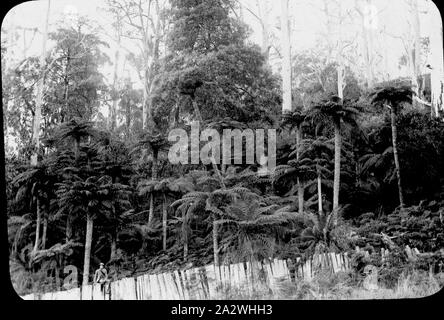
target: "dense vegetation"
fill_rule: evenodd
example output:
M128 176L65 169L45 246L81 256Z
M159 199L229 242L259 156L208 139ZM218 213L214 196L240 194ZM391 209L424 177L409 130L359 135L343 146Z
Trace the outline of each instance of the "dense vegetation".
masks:
M411 103L412 92L409 82L402 79L378 84L370 91L360 87L355 76L347 69L348 83L353 83L353 90L346 91L343 101L335 95L335 69L325 65L325 73L332 73L324 87L310 82L301 87L312 99L303 103L296 100L291 113L282 115L279 77L273 73L259 47L247 43L247 27L229 14L230 1L206 1L197 6L188 1L174 0L172 4L173 25L169 32L165 55L157 61L154 89L150 96L147 126L144 130L140 122L144 94L126 85L119 93L123 121L116 127L107 127L103 119L92 120L100 101L113 93L104 88L96 68L105 61L97 37L87 36L92 53L68 65L61 65L55 69L70 68L70 83L80 83L67 93L63 77L47 84L51 89L44 110L43 139L37 166L28 164L31 153L30 133L21 121L20 114L10 115L10 125L16 126L22 137L19 154L6 156L7 211L12 282L18 292L59 289L61 285L53 280L68 265L76 266L85 284L100 262L105 262L114 278L146 272L217 263L225 263L274 257L309 257L315 253L330 251L353 252L356 246L370 251L370 257L352 255L359 273L368 262L383 268L382 276L387 286L393 285L394 276L413 266L403 248L407 245L424 253L414 265L414 269L440 271L443 261L444 235L444 123ZM190 131L190 120L199 120L201 128L210 127L222 132L225 128L278 128L277 168L266 175L258 175L259 165L226 165L222 164L174 165L168 161L168 131L178 126ZM19 75L9 75L15 81L2 89L15 97L18 104L33 104L33 99L19 91L32 79L36 61L29 60ZM70 63L79 34L61 28L53 37L57 42L58 63ZM390 250L390 263L383 262L377 254L383 248Z

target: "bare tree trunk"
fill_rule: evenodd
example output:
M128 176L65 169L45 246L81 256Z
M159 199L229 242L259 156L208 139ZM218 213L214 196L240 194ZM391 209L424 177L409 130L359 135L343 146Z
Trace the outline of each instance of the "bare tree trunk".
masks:
M36 106L35 108L33 128L33 138L34 152L31 158L31 165L37 165L40 133L41 111L43 103L44 89L45 68L46 48L46 44L48 32L48 28L50 5L50 1L48 1L45 26L44 27L42 43L42 49L39 62L41 70L41 72L37 88Z
M152 193L151 192L150 197L149 211L148 222L148 227L151 227L152 225L153 220L154 216L154 194Z
M158 151L157 150L153 150L153 165L151 169L151 177L153 180L157 180L158 171L157 164ZM154 195L152 192L150 195L150 209L148 217L148 226L151 227L153 222L154 214Z
M144 131L148 128L150 120L151 120L151 111L149 97L149 86L150 88L149 81L149 71L148 66L146 71L145 69L144 86L143 96L142 117L142 127Z
M153 45L154 46L153 53L153 59L150 65L145 71L144 95L143 110L143 129L146 130L146 129L150 130L154 129L155 124L153 119L153 115L152 104L153 104L152 97L152 93L154 86L155 69L158 62L159 56L159 48L158 50L159 43L159 39L156 39Z
M383 37L384 49L383 53L384 57L383 59L384 63L384 69L385 71L383 75L383 79L384 81L388 81L390 78L388 71L389 69L389 58L388 42L388 38L387 34L384 28Z
M304 206L304 189L301 182L299 177L297 177L298 198L298 212L299 214L303 214ZM299 124L296 129L296 159L300 161L300 157L301 139L302 141L301 132L301 127Z
M152 167L152 178L153 180L157 180L158 176L158 152L157 150L153 150L153 157L152 162L153 160Z
M183 228L182 232L184 245L184 250L183 252L184 256L184 260L185 262L188 256L188 223L186 213L184 210L182 213L182 218Z
M371 66L371 56L370 58L371 53L369 49L368 36L368 34L365 26L363 22L362 30L363 38L363 42L365 62L366 78L365 80L367 89L369 89L372 87Z
M153 180L157 180L158 174L158 151L153 149L152 177ZM148 222L148 226L151 227L154 216L154 195L152 192L150 195L150 205Z
M214 260L214 264L216 267L219 266L219 258L218 251L219 253L218 240L218 222L216 219L216 217L214 217L213 224L213 248Z
M199 108L195 99L194 95L192 95L191 98L194 112L199 122L199 124L203 124L203 119ZM220 183L222 188L225 189L226 187L220 172L215 161L213 156L211 160L212 167L214 171L218 177Z
M371 89L373 87L374 83L373 60L373 35L372 31L370 27L366 25L366 12L362 11L361 9L357 9L360 15L362 24L362 29L363 51L365 63L366 77L366 83L367 89ZM369 7L373 6L372 5L372 0L367 0L366 2ZM359 1L355 0L356 6L358 6L358 2Z
M67 243L71 240L72 236L72 219L71 215L68 214L66 224L66 243Z
M60 268L58 266L57 261L54 266L55 279L56 285L56 291L59 291L61 287L60 270L59 272Z
M373 87L375 82L374 65L374 56L375 52L374 45L374 38L373 29L367 27L368 52L369 51L368 59L369 63L369 77L370 75L369 82L369 87L371 88ZM367 0L369 7L372 7L372 1L374 0Z
M339 61L337 72L337 86L338 96L341 100L341 104L344 97L343 96L344 81L345 73L343 62L341 57L339 57Z
M130 98L132 91L132 85L130 79L126 78L125 81L125 88L126 92L125 99L123 105L125 109L125 135L126 139L130 139L131 116L131 98Z
M87 217L86 233L85 244L84 259L83 278L82 285L84 286L88 285L89 281L90 262L91 252L91 248L93 232L93 220L90 214L88 214Z
M219 266L219 261L218 250L219 252L218 243L218 227L216 217L214 217L213 224L213 248L214 262L215 266ZM203 119L194 96L192 94L191 98L195 114L200 124L203 124ZM218 168L213 158L211 163L213 168L219 179L221 186L222 189L226 189L226 185L225 184Z
M299 214L302 214L304 210L304 189L301 182L300 183L300 179L298 176L297 180L298 196L298 210Z
M269 13L268 0L256 0L256 5L258 6L260 13L259 12L260 18L260 22L262 29L262 51L266 59L267 62L269 58L270 41L269 22Z
M80 139L77 139L77 137L74 141L74 145L75 161L77 167L79 165L80 153Z
M116 228L112 231L111 238L111 247L110 260L114 260L116 258L117 254L117 228Z
M420 68L421 55L420 32L420 24L418 6L418 0L412 0L410 4L413 15L413 26L414 46L412 52L412 71L413 79L412 77L413 86L413 90L416 96L421 98L419 88L420 88L419 84ZM412 99L413 105L417 106L418 102L414 99Z
M341 140L340 123L340 119L337 119L334 124L334 172L333 195L333 210L335 215L334 224L336 225L337 223L339 203L340 179L341 161Z
M47 231L48 223L48 219L45 217L43 217L43 230L42 237L41 248L44 250L46 247Z
M142 109L142 126L144 131L148 129L148 130L152 130L152 113L150 95L152 73L153 71L151 67L148 63L148 61L145 61L144 80L143 102ZM147 35L144 35L143 46L144 44L144 53L148 58L151 54L150 46L148 42Z
M291 49L290 34L288 12L288 0L281 0L281 32L282 54L283 59L282 62L282 68L283 90L283 112L291 112L292 108L291 83Z
M163 215L162 219L163 233L163 250L166 251L167 243L167 202L165 193L163 196Z
M291 83L292 79L291 68L291 50L290 33L288 11L288 0L281 0L281 33L282 55L282 63L283 95L283 100L282 113L292 112L292 100ZM302 185L298 176L297 180L298 196L298 209L299 215L303 213L304 198ZM299 161L299 152L301 137L301 131L299 125L296 129L297 158Z
M126 126L125 131L127 140L130 136L130 132L131 120L131 107L128 102L126 109L126 115L125 113L126 121Z
M33 256L37 252L40 238L41 220L40 199L39 201L38 197L36 200L36 210L37 214L36 223L36 228L35 241L33 251Z
M334 141L335 146L334 161L334 174L333 197L333 211L335 212L334 221L334 225L338 224L337 223L339 203L340 180L341 160L341 119L336 119L334 122ZM340 103L343 104L343 87L344 71L341 57L339 57L340 62L338 68L338 79L337 84L338 88L338 95L340 99Z
M343 94L343 90L345 86L345 72L344 61L342 53L343 48L341 47L339 48L338 49L338 53L337 59L338 63L337 74L337 88L338 96L341 100L341 105L342 103L344 98ZM342 27L343 19L341 1L340 1L336 3L338 4L339 17L338 30L338 34L340 46L342 45Z
M112 132L114 130L116 126L117 108L118 97L117 92L117 74L118 66L119 52L119 48L117 48L115 54L115 61L113 75L113 93L112 102L110 110L109 128ZM120 35L119 37L119 45L120 43Z
M339 118L334 120L334 150L335 148L334 157L334 172L333 195L333 206L334 218L333 222L336 227L338 220L339 199L340 185L341 155L341 119ZM337 86L338 96L340 99L341 106L343 103L344 98L343 93L345 78L345 72L342 54L341 50L338 50L338 55ZM339 12L340 20L338 28L339 30L339 36L340 42L342 37L342 9L341 4L342 3L338 2L339 8Z
M65 112L68 112L69 108L69 77L70 57L70 51L68 47L67 54L64 77L64 102ZM60 121L63 122L64 120L65 119L61 117Z
M323 213L322 194L322 184L320 172L318 172L317 179L318 198L318 210L320 217Z
M436 7L432 4L435 14L430 17L433 30L430 35L431 75L431 100L432 106L431 111L433 117L440 117L440 112L444 111L444 68L443 45L443 29L439 12Z
M396 113L393 106L391 106L391 110L390 112L391 118L392 140L393 152L395 165L395 169L396 171L398 188L399 200L401 208L405 207L404 206L404 202L402 185L400 169L400 165L398 156L397 141L397 130L396 117Z

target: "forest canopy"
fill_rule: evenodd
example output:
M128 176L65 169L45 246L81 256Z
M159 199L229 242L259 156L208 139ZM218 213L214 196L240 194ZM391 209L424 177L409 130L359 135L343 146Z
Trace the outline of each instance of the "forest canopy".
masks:
M399 73L391 77L378 67L377 32L364 27L362 6L373 1L358 1L344 9L337 1L316 1L328 34L317 37L315 48L298 48L294 41L279 41L296 35L294 18L282 13L273 19L270 1L257 3L258 12L246 1L224 0L148 0L143 2L106 0L101 4L112 22L106 27L86 17L56 22L48 31L48 16L41 32L43 48L40 56L24 53L22 58L14 58L14 38L20 29L2 26L2 93L5 146L5 171L10 269L13 285L18 293L61 290L63 285L52 280L69 265L77 267L83 285L87 285L101 262L106 264L112 279L194 266L217 265L277 258L306 260L318 253L347 252L354 258L356 282L363 270L356 247L371 251L372 263L382 269L384 285L391 289L398 281L393 275L409 268L440 273L444 259L444 138L443 106L439 102L439 66L427 70L426 63L435 56L436 45L431 36L413 32L407 42L411 46L395 59ZM188 133L196 120L202 129L213 129L222 136L224 130L254 130L276 130L276 168L266 171L255 154L255 163L228 164L221 162L190 164L171 163L167 156L172 144L168 137L171 130L179 127ZM428 256L412 264L403 250L407 245ZM372 256L388 248L396 262L389 264ZM248 19L259 20L262 42L251 41L255 31ZM413 17L417 14L416 0L405 2ZM231 157L245 160L248 143L245 138L242 153ZM267 152L272 151L270 135L266 138ZM354 22L359 28L347 28L340 25ZM356 31L355 38L348 37L352 29Z

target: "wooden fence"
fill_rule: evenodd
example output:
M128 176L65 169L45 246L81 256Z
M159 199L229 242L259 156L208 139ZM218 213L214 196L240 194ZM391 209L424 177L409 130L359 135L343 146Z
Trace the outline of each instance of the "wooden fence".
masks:
M345 271L350 268L349 257L345 254L329 253L315 256L299 265L299 257L296 261L275 259L271 262L263 263L258 262L223 265L216 268L212 265L185 270L178 270L171 272L156 274L147 274L136 277L124 278L110 283L110 292L105 294L100 289L100 285L89 285L69 290L22 296L23 300L184 300L207 299L222 299L234 289L241 290L248 294L262 290L273 292L279 289L279 282L286 280L290 281L300 277L310 281L316 269L321 268L326 268L332 272Z

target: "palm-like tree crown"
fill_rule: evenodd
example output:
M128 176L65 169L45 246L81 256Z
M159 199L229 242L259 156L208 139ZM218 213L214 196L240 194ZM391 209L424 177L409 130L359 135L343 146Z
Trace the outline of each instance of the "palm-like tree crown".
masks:
M140 138L137 145L150 148L150 150L154 151L155 150L160 150L160 149L165 147L168 145L168 141L166 140L164 135L161 133L144 133L140 135Z
M76 175L72 175L70 180L57 184L58 189L56 193L58 197L59 207L59 214L84 215L89 214L94 217L100 215L108 216L116 211L116 203L123 207L129 204L128 200L129 192L128 187L120 184L113 184L111 178L105 175L93 176L83 179Z
M192 192L194 187L192 183L187 179L182 177L177 179L169 178L163 179L159 181L155 180L148 180L146 179L139 182L138 188L140 196L146 196L152 194L157 194L174 195L174 194L178 195L183 193Z
M388 104L392 109L393 107L396 114L404 103L412 103L412 98L415 93L412 89L410 84L405 82L407 81L397 80L395 81L385 82L375 87L373 91L371 92L370 97L373 104L378 105Z
M302 232L299 239L304 247L305 245L305 252L307 256L311 256L316 253L330 252L328 251L333 250L338 248L335 238L332 234L335 228L334 221L335 212L331 212L326 214L319 214L310 212L303 217L307 226Z
M322 171L327 170L328 165L331 163L333 157L334 149L334 145L331 140L325 137L321 136L316 139L304 139L302 143L301 161L309 165L314 169L317 169L322 172Z
M359 108L356 103L348 99L341 100L337 95L331 95L327 97L322 99L317 103L313 107L308 113L308 117L315 121L331 121L331 119L334 123L338 123L342 120L345 124L346 123L354 124L359 113Z
M305 111L302 110L302 108L295 108L297 109L291 112L285 112L282 116L282 123L281 121L282 128L289 128L287 129L292 130L295 128L299 128L301 125L305 120L307 115Z
M53 189L53 186L56 180L56 176L51 167L49 161L42 161L36 166L30 166L27 170L16 176L14 180L12 181L12 185L16 186L18 190L16 194L16 202L21 202L27 199L31 202L34 198L38 198L42 200L49 200L50 195Z
M69 138L79 141L81 138L94 135L98 132L93 127L93 123L79 118L75 118L67 122L61 124L57 129L55 135L58 141L62 141Z
M239 129L241 130L247 128L246 124L240 122L227 117L221 119L209 122L206 126L207 128L214 129L221 133L224 129Z
M228 255L238 261L243 261L255 258L260 260L267 259L273 255L274 239L274 234L278 232L279 227L295 218L295 213L289 211L289 207L285 207L279 208L277 204L268 205L259 199L242 199L223 207L224 218L219 223L226 225L230 228L230 232L228 236L224 238L222 247L228 252Z
M282 183L288 186L295 186L298 177L302 183L308 181L312 178L312 171L308 164L306 160L302 159L300 160L292 159L285 165L280 165L275 168L272 178L272 184Z
M131 152L133 154L141 151L147 149L152 153L153 157L157 158L158 153L162 150L167 148L169 143L165 136L161 133L156 132L150 133L152 132L141 133L137 142L133 148Z

